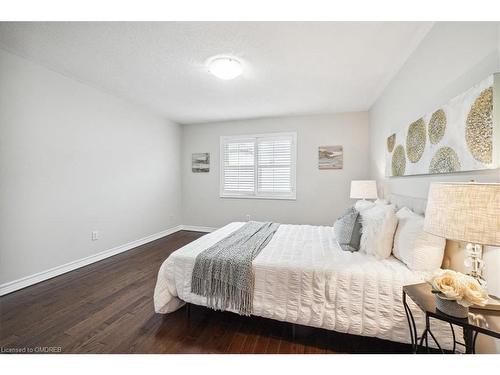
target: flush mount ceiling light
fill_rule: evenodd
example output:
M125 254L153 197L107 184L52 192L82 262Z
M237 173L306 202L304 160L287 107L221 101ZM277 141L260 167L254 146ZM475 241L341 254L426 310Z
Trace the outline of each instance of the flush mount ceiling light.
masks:
M211 73L219 79L228 80L234 79L242 74L243 68L241 62L234 58L230 57L217 57L209 60L208 65L209 72Z

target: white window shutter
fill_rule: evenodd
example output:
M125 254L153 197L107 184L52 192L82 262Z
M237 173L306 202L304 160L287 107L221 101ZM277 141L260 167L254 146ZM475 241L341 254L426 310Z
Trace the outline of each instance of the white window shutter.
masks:
M228 141L223 146L223 191L237 193L254 193L255 189L255 145L253 140L242 140L240 141Z
M292 183L292 138L258 138L258 191L260 193L291 193L293 188Z
M260 198L279 199L295 199L296 153L296 133L277 133L275 134L265 134L240 137L221 137L221 186L220 193L221 197Z

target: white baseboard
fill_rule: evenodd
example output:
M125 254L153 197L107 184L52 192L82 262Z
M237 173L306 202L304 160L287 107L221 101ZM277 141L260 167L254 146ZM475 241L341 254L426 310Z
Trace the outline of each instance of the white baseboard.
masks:
M218 228L201 226L183 225L179 225L148 236L98 253L81 259L77 260L31 275L9 282L0 285L0 296L4 295L29 286L49 279L107 258L132 249L139 246L182 230L202 232L208 233L216 230Z
M77 260L28 276L0 285L0 296L7 294L26 287L54 277L99 261L118 254L163 237L184 229L184 225L179 225L134 241L106 250L90 256ZM195 230L193 229L185 229L188 230Z
M182 225L182 230L190 231L203 232L207 233L212 232L218 229L219 228L211 227L200 226L186 225Z

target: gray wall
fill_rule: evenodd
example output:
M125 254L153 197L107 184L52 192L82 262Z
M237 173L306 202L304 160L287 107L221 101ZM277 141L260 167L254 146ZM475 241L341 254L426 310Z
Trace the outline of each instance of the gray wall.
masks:
M370 116L371 176L379 181L380 193L386 194L395 193L417 197L426 197L430 183L440 181L467 181L471 179L482 182L500 182L500 169L493 170L458 173L443 175L385 178L385 146L387 136L428 112L433 110L485 78L492 73L500 71L499 54L499 23L436 23L371 109ZM488 248L485 250L486 270L490 293L500 295L500 249ZM481 347L483 352L490 352L500 351L500 339L496 343L483 337ZM463 255L463 251L458 251L457 258ZM462 265L462 261L456 263L459 269Z
M55 267L164 230L180 223L180 129L177 125L138 109L132 104L65 77L0 49L0 284ZM92 230L99 230L101 238L91 242Z
M334 221L351 202L349 198L350 180L355 179L366 179L369 174L369 137L368 114L364 112L329 115L258 119L183 126L182 153L183 224L218 227L233 221L245 221L248 213L253 220L272 220L284 223L295 223L331 225ZM219 152L220 136L259 133L297 131L297 200L232 199L219 197ZM318 145L344 145L344 168L340 170L318 170ZM209 152L211 157L210 173L191 173L191 153Z
M385 148L387 136L405 126L419 117L445 103L450 99L466 90L492 73L500 71L499 56L499 38L498 23L439 23L437 22L370 110L371 175L380 182L380 192L386 195L390 192L425 198L430 182L436 181L466 181L473 179L480 181L499 181L500 170L493 170L458 173L446 175L394 177L389 179L385 178Z

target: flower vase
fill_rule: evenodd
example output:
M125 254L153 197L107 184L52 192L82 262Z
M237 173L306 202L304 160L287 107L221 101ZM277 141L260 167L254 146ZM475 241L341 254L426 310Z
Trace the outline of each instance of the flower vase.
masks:
M469 308L458 304L456 300L449 299L444 296L440 294L436 294L436 307L442 312L448 315L458 318L468 318Z

